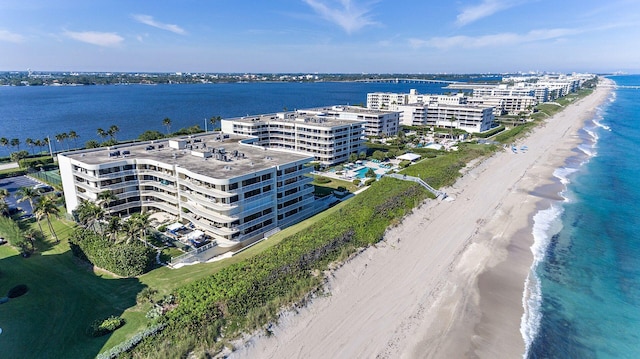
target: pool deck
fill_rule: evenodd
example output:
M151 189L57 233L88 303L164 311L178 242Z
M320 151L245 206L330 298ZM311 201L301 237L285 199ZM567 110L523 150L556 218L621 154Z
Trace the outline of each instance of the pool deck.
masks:
M371 161L363 161L363 163L349 164L343 165L344 168L341 175L335 174L337 173L331 171L319 172L314 172L314 174L346 181L351 181L355 179L363 179L362 177L358 177L358 172L365 168L372 168L376 174L378 178L385 174L390 170L394 170L398 169L398 165L393 162L378 163ZM386 165L390 165L390 167L386 167Z

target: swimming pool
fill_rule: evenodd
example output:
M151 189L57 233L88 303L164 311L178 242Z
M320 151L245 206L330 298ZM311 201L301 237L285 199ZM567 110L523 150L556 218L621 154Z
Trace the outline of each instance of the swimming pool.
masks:
M355 171L356 174L355 177L360 179L364 179L366 178L366 174L370 168L369 167L363 167ZM376 174L376 178L380 178L381 176L382 175ZM376 170L375 168L371 168L371 169L375 171Z

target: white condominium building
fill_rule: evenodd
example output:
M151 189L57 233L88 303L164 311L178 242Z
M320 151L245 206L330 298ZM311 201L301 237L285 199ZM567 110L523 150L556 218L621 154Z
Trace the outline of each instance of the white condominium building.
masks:
M482 96L490 97L506 97L529 96L535 96L535 92L533 88L525 87L514 87L503 84L496 87L479 87L473 89L473 97L484 97Z
M331 165L347 161L350 154L361 152L364 148L364 121L341 119L316 113L309 113L295 111L273 114L251 116L221 120L221 130L225 133L254 136L258 139L254 144L270 148L275 148L307 154L314 157L316 161L324 165Z
M378 92L374 93L367 93L367 108L374 110L395 110L397 105L407 104L408 102L407 94L393 93Z
M525 112L530 113L537 104L538 102L536 98L532 96L482 96L478 97L475 96L467 98L467 102L474 105L488 107L493 107L494 116L499 116L507 114L512 115L517 115Z
M408 126L430 126L454 128L459 128L471 133L481 132L489 130L495 118L492 107L482 105L466 104L417 104L411 104L398 106L401 116L402 124Z
M409 94L377 92L367 94L367 108L374 110L383 110L398 111L401 105L416 104L432 104L436 103L449 104L465 104L466 98L462 92L454 95L445 95L423 94L418 93L416 89L411 89Z
M407 126L422 126L426 125L428 106L428 104L420 103L411 103L413 104L398 105L397 109L400 113L400 120L402 125Z
M374 136L378 137L391 136L395 136L399 130L399 111L394 111L375 110L356 106L340 106L332 106L308 109L298 110L297 112L302 115L309 115L327 118L332 118L340 120L350 120L364 122L365 136Z
M427 111L426 126L436 126L462 129L470 133L484 132L490 129L494 120L493 108L489 107L468 105L457 105L433 104L427 106Z
M95 202L100 191L110 190L118 198L105 209L112 215L151 210L163 211L177 217L185 224L189 222L196 228L216 239L237 242L258 238L271 229L295 223L315 213L312 178L304 176L314 168L305 165L314 160L312 156L286 151L280 151L253 145L255 138L217 133L202 134L163 140L113 146L109 148L88 149L59 154L58 158L66 202L67 212L71 213L83 199Z

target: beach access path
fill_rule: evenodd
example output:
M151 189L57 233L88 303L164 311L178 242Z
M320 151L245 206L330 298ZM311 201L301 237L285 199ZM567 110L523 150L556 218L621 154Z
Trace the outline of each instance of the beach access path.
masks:
M581 141L578 133L587 119L593 118L596 108L606 100L610 90L603 86L590 95L570 105L518 143L518 148L527 145L527 151L502 151L485 160L474 163L463 170L464 175L451 187L443 190L455 197L454 202L427 200L398 226L388 230L382 242L365 250L331 274L327 284L328 295L316 298L302 310L284 312L269 336L259 333L238 344L231 358L461 358L466 357L497 358L521 358L526 348L520 330L524 285L532 263L532 217L538 209L560 198L557 194L563 187L553 178L553 171L563 165Z

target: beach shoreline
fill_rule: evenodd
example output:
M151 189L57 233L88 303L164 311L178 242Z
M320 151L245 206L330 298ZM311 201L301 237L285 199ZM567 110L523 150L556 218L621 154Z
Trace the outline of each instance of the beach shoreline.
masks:
M404 358L477 357L522 357L525 346L520 330L525 282L534 259L531 253L533 214L561 199L557 194L563 188L552 172L564 165L581 141L578 133L586 120L593 118L596 110L608 97L609 88L601 85L590 95L577 101L555 115L519 142L518 146L527 145L527 151L503 151L465 168L463 176L446 191L456 199L451 202L428 201L408 215L399 226L388 230L382 242L365 250L330 275L327 284L327 295L316 298L304 308L283 313L269 336L255 335L245 339L230 356L239 358L318 357L400 357Z

